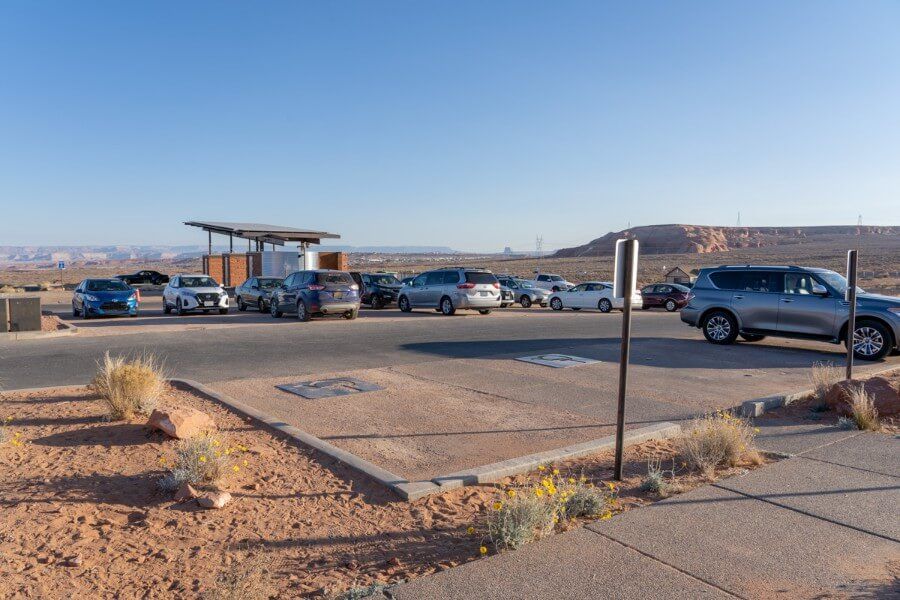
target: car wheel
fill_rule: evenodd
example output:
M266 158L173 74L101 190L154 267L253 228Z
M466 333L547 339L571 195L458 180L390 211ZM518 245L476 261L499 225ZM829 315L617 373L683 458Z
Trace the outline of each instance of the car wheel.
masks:
M90 318L90 313L89 309L87 305L83 305L81 310L80 312L82 319L87 320Z
M765 336L756 334L740 333L741 338L748 342L756 342L765 339Z
M167 315L171 313L171 309L167 302L166 303L165 297L163 297L162 302L163 313Z
M310 321L310 315L306 305L303 300L299 300L297 304L297 317L298 321L305 322Z
M861 360L871 361L881 359L889 353L893 345L893 341L890 332L880 323L876 321L863 320L855 324L856 325L853 337L854 349L854 357Z
M603 313L607 313L611 312L612 308L612 304L609 299L605 298L601 298L598 303L598 307L599 311Z
M72 305L72 316L74 317L78 317L80 313L79 312L75 306L74 302Z
M380 296L373 294L371 297L370 302L371 308L377 310L384 308L384 303Z
M349 320L353 320L357 318L359 309L351 309L353 310L349 311L343 315L344 318Z
M523 308L530 308L532 304L532 302L529 296L525 295L523 295L520 299L520 303Z
M675 301L671 299L667 299L664 305L665 309L669 312L673 312L677 310L677 305Z
M247 310L247 306L244 302L241 296L238 296L236 300L239 311L243 311L242 312Z
M228 308L220 308L218 312L219 312L220 315L224 315L228 314L229 310Z
M130 313L129 316L133 318L138 316L139 315L139 311L136 310L134 313Z
M398 301L398 306L401 312L411 312L411 306L409 301L406 296L401 296Z
M283 315L282 311L278 310L277 300L273 299L270 302L270 313L273 318L281 318Z
M706 316L702 326L704 335L709 342L723 345L733 343L738 335L738 325L735 318L729 313L722 311L715 311Z
M493 311L490 309L479 309L478 312L483 315L487 315L491 313Z
M551 309L557 311L561 311L563 308L563 304L560 298L556 297L551 299L550 304Z
M551 290L551 291L555 293L560 291L560 288L557 286L553 286Z
M452 300L446 296L441 299L440 304L440 310L442 314L446 316L450 316L454 314L456 310L453 305Z

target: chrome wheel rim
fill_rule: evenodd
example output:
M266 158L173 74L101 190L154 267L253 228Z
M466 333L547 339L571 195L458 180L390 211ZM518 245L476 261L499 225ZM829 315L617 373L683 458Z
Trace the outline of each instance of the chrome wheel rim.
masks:
M720 316L714 316L708 320L706 328L709 335L713 340L720 341L726 339L731 332L731 325L727 318Z
M674 301L670 300L666 303L666 309L670 311L673 311L675 307L675 305Z
M551 304L554 309L560 309L562 305L561 300L554 298Z
M443 314L449 314L450 311L452 307L450 300L444 300L441 306Z
M298 304L297 311L297 318L301 320L303 320L305 316L306 310L305 304L301 302L301 303Z
M605 299L600 301L600 307L599 307L602 312L607 312L610 310L611 306L610 302Z
M856 329L853 336L854 348L854 352L864 356L872 356L878 354L882 349L884 345L884 339L881 333L876 328L865 326Z

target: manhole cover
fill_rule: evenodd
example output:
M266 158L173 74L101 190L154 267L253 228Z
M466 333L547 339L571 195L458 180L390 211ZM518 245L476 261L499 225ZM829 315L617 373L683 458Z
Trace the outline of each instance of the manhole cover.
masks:
M334 378L332 379L316 380L275 386L279 389L296 394L308 399L316 399L365 392L382 390L382 387L356 378Z
M516 360L556 368L565 368L590 364L598 363L602 361L576 356L552 353L545 354L521 357L516 358Z

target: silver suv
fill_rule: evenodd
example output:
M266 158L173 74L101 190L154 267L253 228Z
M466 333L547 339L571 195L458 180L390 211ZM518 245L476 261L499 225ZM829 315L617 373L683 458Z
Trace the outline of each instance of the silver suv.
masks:
M501 306L501 293L499 280L489 270L469 268L444 268L420 274L400 289L398 303L400 310L408 313L414 308L432 308L448 316L454 314L457 309L476 309L482 314L489 314L491 310Z
M824 269L790 266L721 266L700 271L686 306L682 309L681 320L689 325L701 328L707 340L716 344L731 344L739 335L746 341L758 341L769 335L774 336L821 340L836 343L846 343L849 312L844 296L847 286L847 280L838 273ZM879 360L896 348L900 337L900 298L870 294L857 287L856 325L854 335L854 355L861 360Z

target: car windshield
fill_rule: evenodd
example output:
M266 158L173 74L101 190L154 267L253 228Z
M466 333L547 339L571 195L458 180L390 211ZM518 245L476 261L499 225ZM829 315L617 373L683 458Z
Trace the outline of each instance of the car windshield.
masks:
M564 280L561 276L555 275L551 275L550 278L551 281L564 281Z
M397 285L401 283L396 276L388 274L378 274L376 275L370 275L370 280L372 284L381 285Z
M677 284L668 284L678 291L685 292L690 292L690 288L687 287L683 285Z
M521 280L515 280L515 281L520 287L525 288L534 288L533 284L527 281Z
M210 277L181 277L181 287L188 288L218 287L218 283Z
M833 271L826 271L822 272L815 272L815 275L825 281L825 283L831 287L840 294L844 294L848 288L848 283L845 277ZM863 289L857 286L856 291L858 293L866 293Z
M274 289L278 287L282 284L283 279L273 278L262 278L258 280L260 289Z
M86 287L87 291L103 292L106 291L126 291L131 289L129 286L120 280L88 280Z

